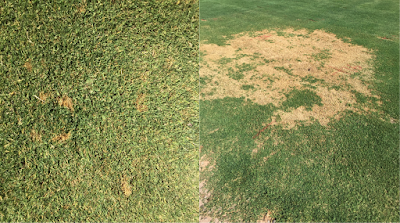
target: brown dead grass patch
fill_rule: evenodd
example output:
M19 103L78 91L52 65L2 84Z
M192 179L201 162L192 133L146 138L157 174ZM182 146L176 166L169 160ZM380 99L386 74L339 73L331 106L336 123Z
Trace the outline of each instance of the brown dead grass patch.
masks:
M28 60L28 62L27 60L23 66L24 67L29 71L27 72L31 72L32 70L32 68L31 59Z
M41 142L42 140L42 135L37 132L33 129L32 129L30 134L30 138L31 136L32 141L37 142Z
M42 103L45 103L47 98L48 98L52 95L49 93L40 92L39 95L39 97L42 101Z
M126 176L122 176L121 179L121 188L123 192L126 197L130 196L132 193L132 188L128 181L129 181L127 177Z
M286 29L275 31L265 30L253 33L243 33L235 35L233 39L229 40L225 46L220 46L213 44L201 44L200 49L204 54L200 71L200 77L207 78L209 82L201 87L201 100L211 100L232 97L238 98L243 97L261 105L272 104L278 108L286 99L285 94L294 89L308 89L315 92L322 100L323 106L313 105L311 112L302 107L288 111L278 110L273 117L280 117L280 121L274 124L282 124L286 128L292 128L296 125L296 121L303 121L310 124L315 119L325 126L331 118L340 118L340 113L346 110L358 112L368 111L368 108L359 109L355 108L356 100L355 91L369 97L380 98L371 92L368 87L373 81L373 69L371 63L374 58L371 51L361 46L351 44L338 39L336 35L319 30L314 31ZM240 72L244 75L242 79L234 79L228 75L231 71ZM248 90L241 87L244 85L254 86ZM251 69L240 69L240 67L250 67Z
M68 108L71 112L74 112L73 104L72 99L67 96L63 96L62 98L57 98L58 103L60 106Z
M82 13L81 14L86 12L86 9L87 5L86 0L83 0L81 4L78 5L77 10L78 13Z
M67 133L63 133L52 138L52 141L63 142L67 140L71 137L71 132Z
M148 107L144 104L145 100L145 96L147 95L143 94L140 94L137 98L136 103L135 101L136 109L140 112L144 112L148 110Z
M216 164L211 162L211 158L209 156L205 155L203 155L200 159L200 164L199 169L200 167L200 172L207 171L205 170L209 171L211 170L216 166L214 165Z

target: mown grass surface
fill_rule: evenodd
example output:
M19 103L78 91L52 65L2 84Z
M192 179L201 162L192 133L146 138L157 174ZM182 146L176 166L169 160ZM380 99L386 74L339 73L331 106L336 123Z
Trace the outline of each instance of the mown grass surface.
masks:
M198 38L198 1L117 1L98 2L80 1L43 2L37 1L16 1L0 3L1 16L0 47L0 146L0 221L129 221L152 222L168 221L187 222L198 220Z
M278 221L324 221L343 222L366 221L399 221L399 121L399 51L399 9L397 1L226 1L202 0L200 3L201 29L200 43L224 45L226 40L232 38L231 34L267 29L292 27L296 28L319 29L334 33L340 38L349 37L353 44L361 45L373 50L376 57L374 62L375 80L371 90L381 97L382 104L369 103L373 98L356 94L358 106L367 106L378 110L367 115L361 115L349 111L339 120L332 120L327 128L317 123L305 126L299 122L297 130L285 130L280 126L270 126L254 140L252 139L263 126L262 123L270 123L273 111L285 107L261 106L242 99L228 98L211 101L201 101L201 156L206 155L215 161L215 169L201 174L201 180L207 179L207 187L213 194L201 211L201 215L207 215L210 210L214 210L213 216L220 220L235 221L256 221L261 215L269 210ZM318 103L318 98L308 101L298 102L296 94L292 101L283 102L288 108ZM321 80L310 79L310 84ZM252 152L258 147L258 153Z

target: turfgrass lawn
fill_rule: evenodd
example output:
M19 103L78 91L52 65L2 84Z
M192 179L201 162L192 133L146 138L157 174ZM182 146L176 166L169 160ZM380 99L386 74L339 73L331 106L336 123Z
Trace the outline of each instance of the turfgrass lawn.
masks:
M372 97L355 92L356 102L353 106L374 109L364 113L360 113L346 110L340 120L332 119L326 127L315 121L311 124L298 123L296 128L286 129L279 125L272 125L259 134L258 138L252 139L271 119L274 111L296 108L303 106L310 108L321 103L320 98L310 91L294 90L295 95L286 94L287 100L276 106L272 104L260 105L244 98L235 98L229 97L211 100L201 100L200 121L201 154L210 164L208 169L201 173L200 180L207 180L206 188L212 192L208 201L200 211L200 215L216 217L220 220L235 221L240 219L246 221L255 221L268 210L277 221L328 221L341 222L364 221L399 221L399 62L399 1L253 1L203 0L200 3L200 44L217 44L222 46L237 33L277 28L284 29L290 27L297 29L305 28L311 31L321 29L334 34L346 41L346 37L351 39L351 44L359 45L372 50L376 57L373 64L374 78L369 90L380 97L381 105ZM207 96L212 97L221 83L211 83L211 78L200 78L201 88L209 84L214 84L214 91ZM205 69L209 64L202 58L212 51L205 53L201 52L201 69ZM309 86L319 86L317 79L308 79ZM251 85L243 85L241 89L251 92L255 86ZM233 59L226 58L218 63L222 66ZM338 91L346 86L332 86ZM313 55L317 60L325 57ZM244 78L236 74L236 79ZM281 70L285 67L275 67Z
M0 45L0 221L129 221L152 222L168 221L187 222L198 219L198 55L198 1L123 1L115 0L96 3L89 1L59 1L55 3L40 1L8 1L0 3L1 16Z

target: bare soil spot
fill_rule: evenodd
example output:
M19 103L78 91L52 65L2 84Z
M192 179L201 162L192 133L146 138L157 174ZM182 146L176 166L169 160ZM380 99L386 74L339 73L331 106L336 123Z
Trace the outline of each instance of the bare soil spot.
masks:
M203 55L199 77L209 81L201 85L201 100L208 100L221 99L227 97L243 97L261 105L272 104L280 109L272 115L277 120L273 125L282 125L286 128L295 128L297 120L305 123L311 123L317 120L323 125L327 125L332 118L339 119L342 111L349 110L356 112L367 112L368 108L358 106L356 94L361 94L366 97L378 99L378 104L380 98L372 93L369 87L373 80L372 62L374 58L371 51L361 46L350 44L348 38L344 41L336 37L336 35L319 30L314 31L286 29L273 31L267 30L251 33L243 33L235 35L233 39L229 40L225 46L220 46L213 44L201 44L200 49ZM311 109L307 109L303 106L293 107L289 109L283 109L281 104L289 99L285 96L295 89L300 90L309 89L321 98L321 103L313 105Z

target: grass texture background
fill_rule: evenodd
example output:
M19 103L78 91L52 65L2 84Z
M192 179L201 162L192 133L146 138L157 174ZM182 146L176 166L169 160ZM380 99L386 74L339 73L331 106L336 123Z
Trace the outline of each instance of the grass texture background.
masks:
M198 1L47 1L8 1L0 3L0 172L0 221L135 221L146 222L167 221L188 222L198 220L198 131L199 127L198 82Z

